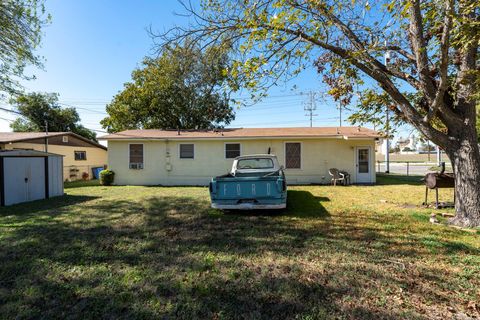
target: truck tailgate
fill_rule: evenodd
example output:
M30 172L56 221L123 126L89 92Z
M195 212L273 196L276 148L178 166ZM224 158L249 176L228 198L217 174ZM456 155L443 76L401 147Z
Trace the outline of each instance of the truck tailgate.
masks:
M284 179L277 176L271 176L267 177L247 177L219 178L212 180L211 190L212 196L214 195L215 199L222 200L233 199L237 200L248 199L277 198L281 198L285 188Z

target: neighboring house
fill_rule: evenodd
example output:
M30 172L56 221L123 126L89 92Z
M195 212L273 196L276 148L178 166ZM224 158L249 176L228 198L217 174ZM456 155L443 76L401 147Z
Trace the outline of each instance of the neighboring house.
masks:
M47 152L63 155L64 176L64 180L81 180L84 173L88 173L89 178L93 178L92 168L103 167L107 164L107 147L71 132L49 132L48 134L41 132L0 132L0 150L34 150Z
M215 131L130 130L104 136L98 139L108 141L108 167L115 172L115 184L122 185L206 185L213 176L224 174L229 171L234 158L240 155L269 153L277 155L280 164L284 166L288 184L330 183L329 168L337 168L351 173L353 183L375 183L375 140L379 138L379 134L373 130L357 127L311 127L307 128L252 128L226 129Z
M413 136L406 138L400 137L397 142L397 146L399 147L400 151L400 153L418 153L417 150L417 146L418 142L415 136Z

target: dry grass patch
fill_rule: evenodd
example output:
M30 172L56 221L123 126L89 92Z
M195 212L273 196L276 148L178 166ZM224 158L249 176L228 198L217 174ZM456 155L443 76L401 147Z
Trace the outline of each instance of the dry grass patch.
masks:
M224 213L209 208L208 188L124 187L85 186L68 189L65 197L0 209L0 318L170 318L322 319L329 318L352 319L442 319L460 317L479 317L480 285L480 235L440 225L431 225L428 220L432 209L404 205L421 204L424 190L416 178L380 178L380 185L341 187L319 186L290 187L288 210L281 212ZM441 190L441 197L449 200L452 190Z

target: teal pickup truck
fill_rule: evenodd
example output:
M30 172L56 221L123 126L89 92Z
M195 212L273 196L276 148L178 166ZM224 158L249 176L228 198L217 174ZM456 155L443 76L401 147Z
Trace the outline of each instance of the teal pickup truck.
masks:
M212 208L228 210L280 209L286 208L287 196L287 187L283 167L279 166L276 156L272 155L248 155L235 158L231 170L228 174L213 178L209 186Z

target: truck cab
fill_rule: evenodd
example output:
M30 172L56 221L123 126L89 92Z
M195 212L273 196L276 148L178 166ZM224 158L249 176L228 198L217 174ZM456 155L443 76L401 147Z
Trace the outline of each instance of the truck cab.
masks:
M269 155L260 154L258 155L249 155L236 157L229 173L225 175L213 178L209 186L212 208L228 210L277 209L282 209L286 208L287 194L287 186L283 169L279 164L276 155Z

